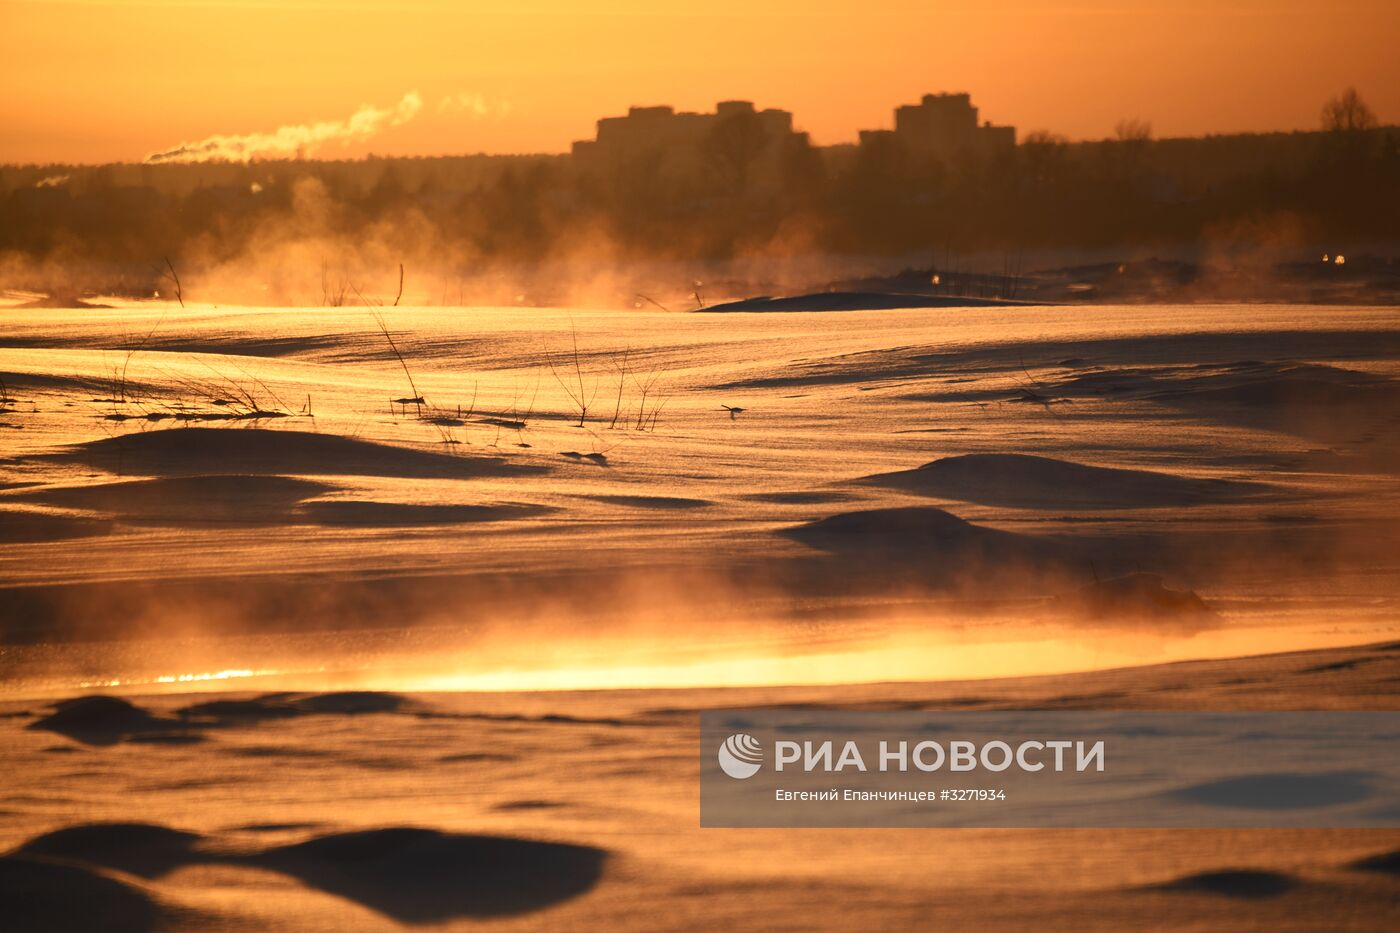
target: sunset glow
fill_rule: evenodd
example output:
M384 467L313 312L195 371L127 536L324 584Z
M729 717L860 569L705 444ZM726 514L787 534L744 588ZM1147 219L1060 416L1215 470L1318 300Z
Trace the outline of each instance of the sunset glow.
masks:
M1386 122L1400 115L1400 67L1393 52L1399 14L1389 0L1342 0L1322 15L1304 0L1216 2L1141 0L1107 6L1019 0L992 3L832 2L815 9L801 0L659 4L644 0L482 2L338 0L175 2L155 0L5 0L0 6L0 53L8 90L0 104L0 162L130 162L189 141L340 120L363 107L390 108L410 90L422 94L423 112L416 120L324 149L323 155L561 152L591 133L594 120L642 103L704 110L718 100L740 98L790 110L818 144L853 142L859 129L887 126L892 107L932 89L972 90L993 121L1091 139L1109 136L1122 118L1149 120L1158 135L1314 128L1321 99L1341 86L1356 84Z
M0 785L0 927L37 933L690 931L1363 930L1392 928L1400 893L1400 0L1183 0L0 0Z

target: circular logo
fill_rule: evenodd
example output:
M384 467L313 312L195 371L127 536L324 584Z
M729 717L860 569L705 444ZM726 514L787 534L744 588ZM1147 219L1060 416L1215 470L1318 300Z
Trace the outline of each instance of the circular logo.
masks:
M730 736L721 744L718 753L718 761L725 774L734 779L746 779L753 776L760 769L763 757L762 747L759 741L749 734L738 733Z

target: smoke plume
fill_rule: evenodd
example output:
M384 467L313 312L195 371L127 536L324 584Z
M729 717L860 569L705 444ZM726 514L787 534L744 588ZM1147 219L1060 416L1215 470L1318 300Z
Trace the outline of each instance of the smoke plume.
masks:
M213 161L246 162L256 157L290 157L298 154L309 155L325 144L336 141L346 144L367 139L387 128L403 124L413 119L422 108L422 100L416 91L409 91L393 108L380 108L365 104L347 119L283 126L270 133L255 133L240 135L216 135L194 142L184 142L173 148L148 155L144 161L148 164L175 162L187 163Z

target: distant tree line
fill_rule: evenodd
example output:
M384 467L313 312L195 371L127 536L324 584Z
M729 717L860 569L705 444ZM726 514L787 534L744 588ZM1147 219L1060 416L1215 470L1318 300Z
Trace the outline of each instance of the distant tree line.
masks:
M562 254L628 259L723 259L737 256L827 253L870 255L1059 248L1148 247L1199 242L1220 229L1243 224L1262 230L1283 216L1301 241L1400 242L1400 128L1382 126L1354 90L1326 103L1319 132L1156 139L1142 121L1124 121L1112 139L1074 144L1049 132L1029 132L1011 153L993 160L918 158L892 144L822 149L794 140L760 174L754 161L758 149L742 126L728 127L695 152L694 169L679 177L653 158L583 172L568 156L383 159L180 166L12 167L0 168L0 258L0 273L29 261L55 263L103 274L146 269L164 257L188 266L231 261L290 236L354 239L364 231L402 243L403 259L422 253L477 266L495 260L526 264Z

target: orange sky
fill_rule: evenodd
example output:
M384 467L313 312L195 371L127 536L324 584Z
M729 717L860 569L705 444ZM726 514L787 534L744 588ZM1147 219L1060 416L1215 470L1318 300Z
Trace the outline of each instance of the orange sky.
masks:
M1324 98L1353 83L1385 122L1400 122L1400 1L1394 0L1066 0L922 0L500 0L0 0L0 162L129 160L215 134L270 132L283 125L346 119L363 104L389 109L412 90L424 101L417 116L349 146L323 145L320 156L566 150L571 139L591 137L594 119L642 102L706 110L718 99L738 97L791 110L819 144L853 141L857 129L890 126L892 108L932 90L969 90L986 118L1028 129L1047 128L1075 137L1105 137L1124 116L1150 120L1159 136L1242 130L1313 128Z

